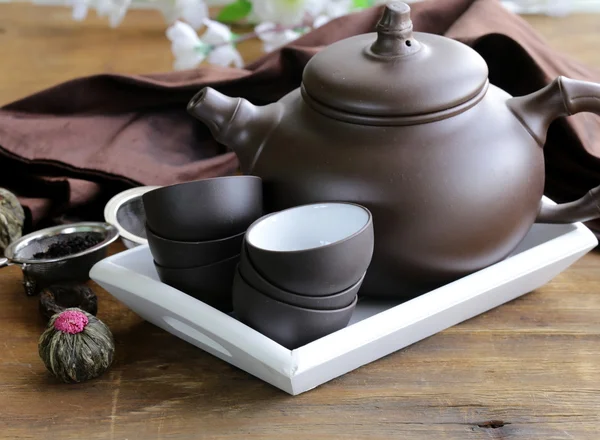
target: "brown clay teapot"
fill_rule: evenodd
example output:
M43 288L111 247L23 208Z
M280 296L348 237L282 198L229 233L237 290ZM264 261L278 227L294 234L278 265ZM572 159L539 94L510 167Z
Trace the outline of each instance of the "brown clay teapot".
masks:
M410 297L503 260L522 240L534 222L563 223L586 221L599 217L600 186L576 202L553 206L542 204L545 177L543 149L549 124L556 118L580 112L600 112L600 85L560 77L536 94L514 98L488 82L488 68L482 57L468 46L442 36L413 32L407 4L394 2L387 5L375 33L354 36L331 45L312 58L304 70L302 86L275 103L258 108L244 99L227 97L210 88L203 89L190 102L187 111L208 125L215 139L236 151L244 172L263 178L266 209L272 212L296 205L328 201L349 201L367 206L374 215L375 253L361 295Z

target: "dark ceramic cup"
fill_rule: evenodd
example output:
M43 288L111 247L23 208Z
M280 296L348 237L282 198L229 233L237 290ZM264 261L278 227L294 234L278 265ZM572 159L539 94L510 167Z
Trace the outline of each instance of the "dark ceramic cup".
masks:
M369 210L359 205L348 203L322 203L295 207L264 216L252 224L248 229L245 239L246 247L252 264L263 277L281 289L298 294L312 296L326 296L341 292L356 284L367 270L372 259L374 242L372 217Z
M262 180L255 176L230 176L206 179L163 187L145 193L142 197L148 226L157 236L178 241L200 241L215 240L233 236L245 232L249 225L263 214L262 196Z
M353 301L357 295L364 279L364 275L358 282L349 288L339 293L326 296L309 296L290 293L275 286L259 274L248 259L247 252L243 248L240 258L240 262L238 268L239 274L245 282L262 293L274 299L291 305L310 309L329 310L335 310L349 306Z
M155 262L162 266L170 268L190 268L212 264L227 259L240 253L245 233L243 232L232 237L217 240L196 242L188 242L176 241L163 238L157 235L148 227L146 227L146 233L150 250L153 256Z
M184 269L167 268L160 265L155 262L154 264L160 279L164 283L181 291L224 312L228 313L232 311L232 286L233 280L239 260L239 254L226 260L210 265Z
M296 307L276 300L258 291L244 281L237 272L233 284L233 304L235 316L242 322L285 347L289 349L295 349L346 327L350 320L356 306L358 297L347 307L336 310L318 310Z

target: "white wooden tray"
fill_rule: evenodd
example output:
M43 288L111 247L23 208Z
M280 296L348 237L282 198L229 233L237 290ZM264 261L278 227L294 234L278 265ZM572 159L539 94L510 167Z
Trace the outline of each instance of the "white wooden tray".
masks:
M289 350L227 315L159 281L148 246L142 246L117 254L96 264L90 274L92 279L146 320L225 361L293 395L297 395L353 370L529 292L545 284L597 245L597 238L582 224L567 225L535 225L516 251L502 262L401 304L361 299L348 327L297 349Z

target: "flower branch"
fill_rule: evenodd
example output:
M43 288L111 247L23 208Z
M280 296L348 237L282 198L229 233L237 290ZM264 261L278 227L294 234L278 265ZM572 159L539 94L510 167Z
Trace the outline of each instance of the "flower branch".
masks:
M253 39L261 39L265 52L270 52L284 45L340 16L384 2L386 0L65 0L72 6L72 18L79 21L85 20L90 11L95 11L98 16L107 18L111 27L118 27L125 18L129 9L141 7L160 11L168 25L166 35L171 43L175 69L192 69L204 62L225 66L243 67L244 62L236 47L241 42ZM253 31L240 35L233 33L230 25L241 24L254 26ZM58 0L31 0L37 4L48 4ZM210 17L211 7L218 7L219 11L214 18Z

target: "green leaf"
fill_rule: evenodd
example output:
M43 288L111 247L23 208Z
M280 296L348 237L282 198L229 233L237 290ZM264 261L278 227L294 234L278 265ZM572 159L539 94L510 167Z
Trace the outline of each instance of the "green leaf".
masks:
M373 0L353 0L353 4L354 8L360 9L364 9L372 6L373 4Z
M221 22L228 23L234 22L242 19L248 16L252 8L252 3L248 0L238 0L233 3L226 6L221 10L216 19Z

